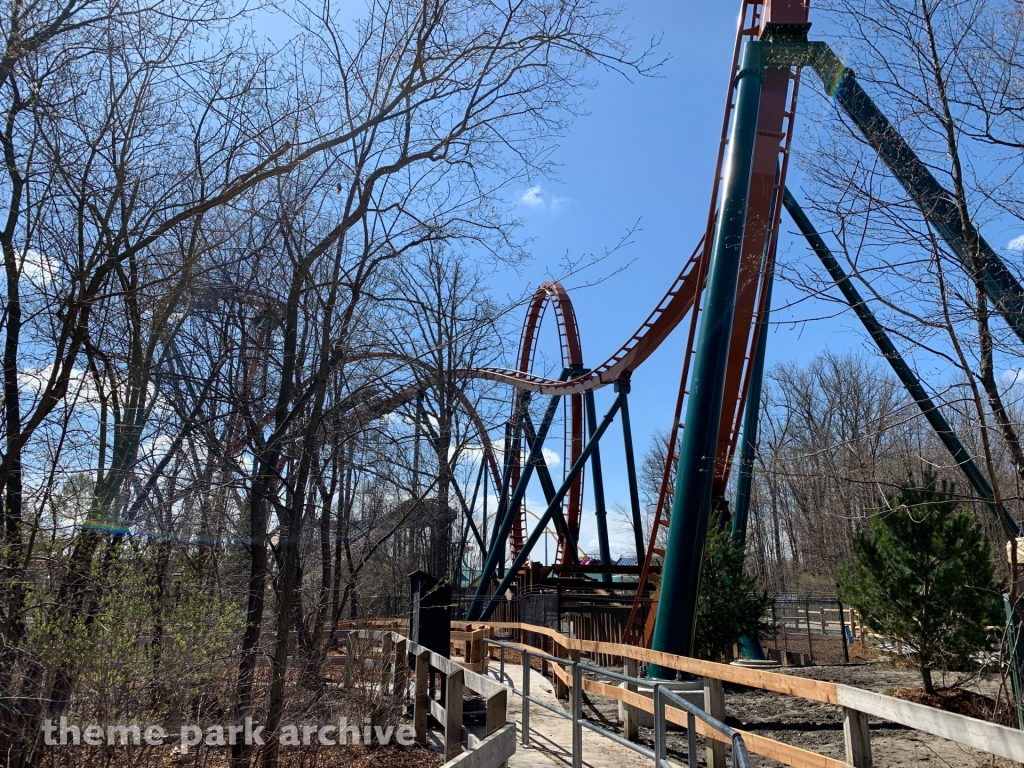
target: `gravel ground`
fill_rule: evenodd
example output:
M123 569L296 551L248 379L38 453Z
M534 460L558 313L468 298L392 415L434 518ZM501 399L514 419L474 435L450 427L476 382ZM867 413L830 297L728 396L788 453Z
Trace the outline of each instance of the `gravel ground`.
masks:
M838 759L844 759L842 715L839 707L744 687L725 685L727 723L734 727ZM870 718L872 750L875 768L901 768L905 766L951 766L971 768L990 766L1001 768L1018 764L961 746L947 740L874 718ZM898 669L888 664L865 664L847 666L784 668L777 671L802 677L854 686L882 693L890 693L897 687L920 687L920 675L912 670ZM588 718L611 730L620 731L617 714L617 702L588 694L584 709ZM685 755L686 741L684 732L672 731L669 735L669 750L681 759ZM990 696L997 696L999 680L973 681L965 686ZM752 755L752 765L756 768L779 765L773 761ZM653 730L640 728L641 743L652 748ZM704 765L703 739L699 739L699 765ZM943 681L937 678L936 685L942 685Z

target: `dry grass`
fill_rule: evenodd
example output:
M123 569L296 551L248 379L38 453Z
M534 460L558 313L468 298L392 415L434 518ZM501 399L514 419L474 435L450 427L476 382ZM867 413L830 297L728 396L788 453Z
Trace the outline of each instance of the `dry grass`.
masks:
M997 701L990 696L956 687L937 688L935 694L928 694L919 688L897 688L892 695L896 698L967 716L1008 726L1013 726L1013 713L1005 701Z

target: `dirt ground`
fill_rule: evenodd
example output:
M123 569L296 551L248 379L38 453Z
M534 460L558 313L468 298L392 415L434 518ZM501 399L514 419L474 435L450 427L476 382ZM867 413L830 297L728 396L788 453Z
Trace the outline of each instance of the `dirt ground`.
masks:
M839 759L844 759L842 715L840 708L789 696L736 686L726 685L726 722L733 727ZM984 765L1002 768L1017 764L900 725L870 718L871 742L875 768L896 768L921 766L979 768ZM783 668L777 671L802 677L854 686L890 695L897 688L920 687L920 675L913 670L898 669L887 663L842 666ZM588 696L584 709L588 717L611 730L619 730L616 702L595 696ZM685 733L673 731L669 735L670 756L682 759L686 751ZM999 689L998 679L969 682L966 687L995 698ZM759 768L779 765L773 761L752 754L752 767ZM641 742L652 748L653 730L640 728ZM704 765L703 740L699 739L699 765ZM956 680L951 676L944 681L936 676L936 685L951 684Z

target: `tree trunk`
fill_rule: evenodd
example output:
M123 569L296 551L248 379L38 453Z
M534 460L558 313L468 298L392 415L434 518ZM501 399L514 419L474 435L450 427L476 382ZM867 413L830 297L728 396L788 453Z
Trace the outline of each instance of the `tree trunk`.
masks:
M934 695L935 691L933 685L930 668L927 666L927 662L922 660L920 668L922 677L924 693L931 695Z

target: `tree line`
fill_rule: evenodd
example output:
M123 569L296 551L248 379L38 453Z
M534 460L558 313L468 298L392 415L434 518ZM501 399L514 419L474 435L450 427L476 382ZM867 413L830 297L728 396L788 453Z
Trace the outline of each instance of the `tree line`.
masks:
M748 532L748 567L756 570L762 587L773 593L835 593L837 572L850 556L855 535L869 531L872 518L888 513L886 499L897 494L913 478L929 472L952 486L954 496L971 507L987 537L1000 573L1005 573L1005 534L993 515L977 497L910 396L881 360L863 353L836 353L825 351L803 366L791 363L774 365L766 374ZM974 453L981 440L966 418L950 419L967 448ZM998 479L1007 487L1016 487L1012 466L1003 453ZM946 391L949 399L958 388L962 397L965 385ZM1017 506L1010 507L1016 518Z
M830 41L872 98L949 195L951 215L965 239L955 248L925 219L918 193L900 185L849 117L831 100L801 94L799 149L794 151L802 204L866 302L921 380L992 486L995 504L1019 523L1024 472L1020 371L1022 341L986 288L983 234L1017 282L1024 273L1024 45L1024 7L997 0L830 0L817 9L839 33ZM833 591L838 565L849 555L855 532L867 530L869 521L909 479L928 473L955 486L955 496L971 504L986 533L1014 606L1019 597L1005 549L1012 529L995 521L872 347L861 356L827 354L804 366L780 364L767 374L749 535L754 563L766 588L781 591ZM863 333L817 260L801 247L779 255L776 275L806 295L833 303L851 334Z

